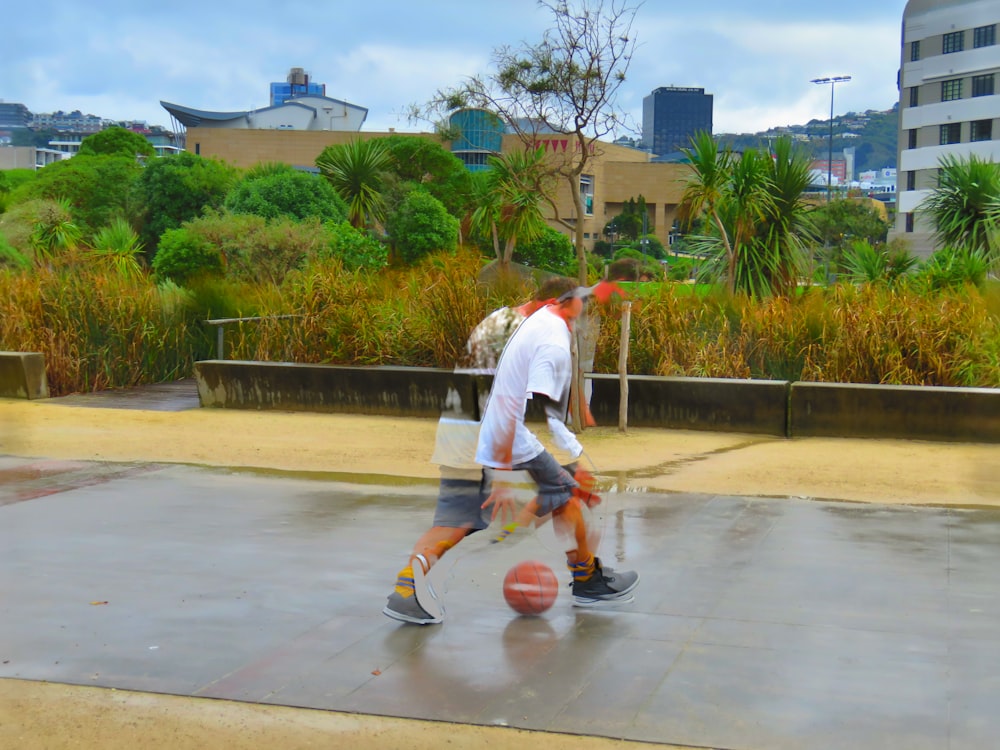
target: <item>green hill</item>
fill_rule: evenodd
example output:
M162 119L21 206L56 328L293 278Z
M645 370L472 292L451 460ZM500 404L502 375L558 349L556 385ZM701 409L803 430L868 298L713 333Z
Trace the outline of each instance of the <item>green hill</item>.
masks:
M835 158L841 156L844 148L855 147L855 175L859 172L897 166L898 124L898 103L886 111L869 110L863 113L848 112L833 118L833 149ZM793 125L772 128L766 131L752 134L719 134L718 139L721 145L730 145L735 151L750 148L768 148L768 143L782 136L789 136L801 141L816 159L827 158L829 151L830 120L812 120L804 125Z

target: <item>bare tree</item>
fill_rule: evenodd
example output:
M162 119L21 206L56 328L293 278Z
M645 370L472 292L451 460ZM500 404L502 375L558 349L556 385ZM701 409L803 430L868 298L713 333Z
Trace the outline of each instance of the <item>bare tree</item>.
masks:
M626 75L635 48L632 27L637 9L620 0L581 0L577 2L540 0L538 4L552 12L554 24L537 44L497 48L493 54L494 72L475 76L455 88L439 91L429 107L449 111L465 107L477 107L496 113L520 139L528 151L546 147L548 168L567 183L573 202L575 216L561 216L555 195L550 192L543 197L553 210L553 218L573 233L581 283L585 283L587 271L583 241L584 202L580 180L592 158L599 153L599 141L623 124L624 118L616 108L617 93Z

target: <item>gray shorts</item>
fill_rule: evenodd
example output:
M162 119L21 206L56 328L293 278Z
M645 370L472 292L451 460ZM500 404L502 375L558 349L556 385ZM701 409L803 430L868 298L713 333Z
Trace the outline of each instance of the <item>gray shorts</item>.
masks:
M543 452L526 462L513 466L513 470L522 470L527 472L538 486L538 497L539 508L537 515L542 516L550 513L566 504L571 496L573 490L579 486L570 473L556 461L554 457L547 451Z
M468 478L449 476L443 470L433 525L450 528L465 528L470 533L485 529L491 524L492 508L482 508L483 503L489 498L490 486L486 478L486 471L479 472L478 476L467 471Z

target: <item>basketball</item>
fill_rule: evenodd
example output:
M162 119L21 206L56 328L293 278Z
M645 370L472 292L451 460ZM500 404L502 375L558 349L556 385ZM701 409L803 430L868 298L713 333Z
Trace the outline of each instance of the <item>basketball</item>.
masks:
M539 561L526 561L517 564L509 570L504 579L503 590L505 600L512 609L522 615L538 615L549 609L556 600L559 586L558 580L551 568Z

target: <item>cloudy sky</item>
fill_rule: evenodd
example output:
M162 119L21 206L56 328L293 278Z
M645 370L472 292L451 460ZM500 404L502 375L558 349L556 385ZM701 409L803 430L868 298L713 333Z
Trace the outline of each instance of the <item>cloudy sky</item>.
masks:
M0 100L25 104L31 112L71 111L170 126L170 119L159 100L210 110L240 111L269 105L269 82L284 81L291 67L303 67L313 81L327 84L327 95L369 108L364 130L421 130L427 127L406 121L407 104L426 102L437 89L454 86L468 76L489 71L492 51L500 45L537 42L552 16L534 0L226 0L173 0L163 3L110 0L87 4L74 0L37 0L7 4L0 36ZM901 19L906 0L817 2L806 0L647 0L638 9L632 34L639 44L618 100L622 108L641 124L642 98L658 86L694 86L714 95L714 132L749 132L830 117L830 87L810 84L812 78L850 74L852 81L835 87L835 113L890 108L898 99L896 84Z

